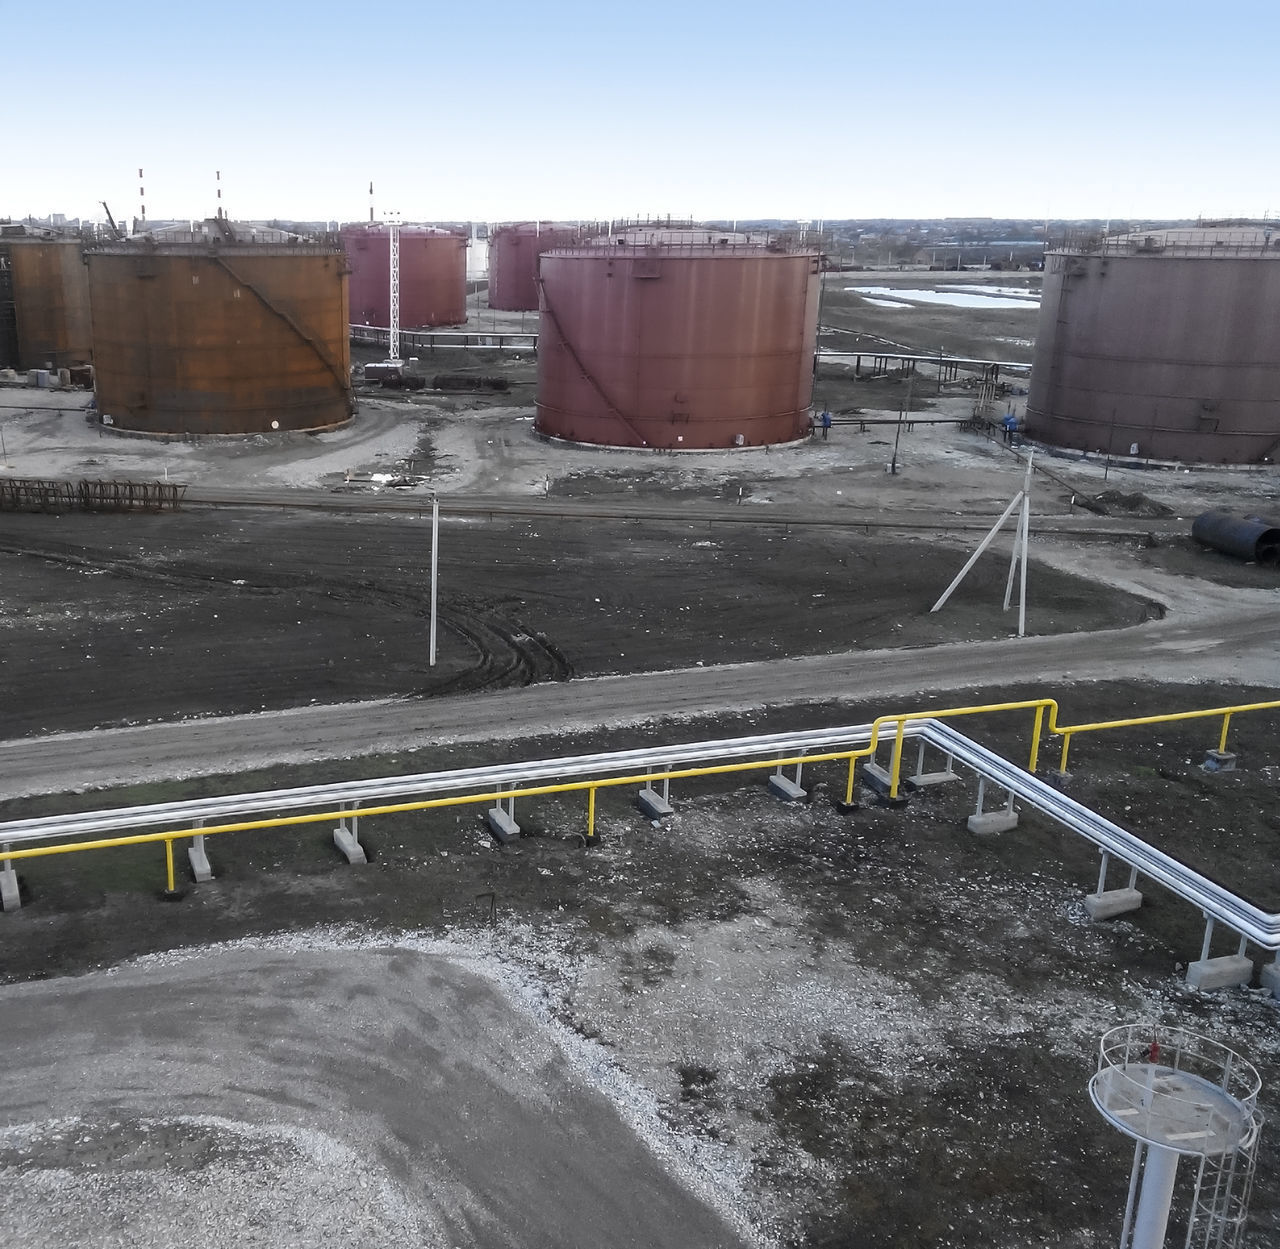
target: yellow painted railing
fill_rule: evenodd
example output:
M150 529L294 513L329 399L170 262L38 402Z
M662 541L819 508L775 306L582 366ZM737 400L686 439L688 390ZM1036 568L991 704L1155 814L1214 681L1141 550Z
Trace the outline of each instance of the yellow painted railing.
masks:
M0 868L25 859L160 842L165 846L167 889L176 890L173 842L187 838L362 818L583 791L587 792L587 839L594 839L598 790L633 785L838 761L848 761L845 801L852 804L858 759L874 758L883 735L892 732L892 755L889 770L889 796L898 797L905 730L908 721L950 718L1033 709L1034 715L1027 771L1036 772L1043 734L1062 737L1060 769L1065 770L1072 738L1081 733L1207 718L1223 717L1218 749L1225 750L1229 725L1234 714L1280 709L1280 700L1071 725L1058 725L1058 703L1052 697L885 715L874 720L868 744L860 748L641 773L415 800L361 808L346 808L124 836L15 849L0 849Z

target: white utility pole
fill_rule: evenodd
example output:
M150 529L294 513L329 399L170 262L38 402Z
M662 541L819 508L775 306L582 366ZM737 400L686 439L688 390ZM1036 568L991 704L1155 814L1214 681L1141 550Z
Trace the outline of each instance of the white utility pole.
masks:
M1023 487L1013 498L1000 517L938 600L930 609L931 613L940 610L1015 511L1021 509L1015 535L1003 607L1009 610L1016 568L1021 564L1018 637L1025 637L1026 601L1026 587L1033 450L1029 450Z
M390 322L388 359L393 362L399 362L400 330L400 222L389 214L388 226L389 232L389 312Z
M433 497L432 506L432 530L430 580L430 620L429 643L429 666L435 667L437 654L437 581L439 525L439 497Z

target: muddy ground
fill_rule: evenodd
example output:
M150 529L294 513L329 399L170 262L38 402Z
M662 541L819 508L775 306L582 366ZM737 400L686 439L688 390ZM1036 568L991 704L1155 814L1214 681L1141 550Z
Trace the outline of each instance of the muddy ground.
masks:
M569 519L454 518L442 527L439 664L428 667L430 525L418 517L342 517L252 509L152 515L11 515L0 530L0 574L7 589L0 607L0 680L7 692L0 711L0 738L374 697L443 693L552 680L1008 634L1017 622L999 610L1007 565L994 558L983 563L942 615L927 610L965 559L961 545L818 529L646 523ZM1084 578L1037 565L1028 626L1034 634L1106 628L1148 619L1161 609L1142 597L1116 592L1102 595Z

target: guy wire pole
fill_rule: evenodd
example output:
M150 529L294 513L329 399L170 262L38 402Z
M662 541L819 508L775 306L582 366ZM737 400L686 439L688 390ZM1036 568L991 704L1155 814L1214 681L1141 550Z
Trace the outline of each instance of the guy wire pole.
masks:
M1022 492L1018 492L1014 497L958 574L939 599L930 609L931 613L940 610L982 554L994 539L1006 521L1022 501Z
M435 667L437 654L437 580L439 524L439 503L438 496L433 496L432 505L432 529L430 586L429 666Z
M1025 506L1020 514L1012 548L1003 608L1006 612L1010 608L1015 575L1021 559L1023 566L1023 603L1025 608L1025 577L1026 537L1025 528L1029 523L1029 500L1031 484L1031 457L1034 453L1033 448L1028 456L1027 465L1022 494ZM1023 636L1020 628L1019 636Z

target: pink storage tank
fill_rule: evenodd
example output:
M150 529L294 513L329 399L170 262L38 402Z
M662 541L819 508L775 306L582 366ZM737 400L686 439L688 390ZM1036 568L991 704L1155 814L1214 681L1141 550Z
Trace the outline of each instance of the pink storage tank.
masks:
M402 226L400 230L400 324L404 329L459 324L466 322L466 237L432 226ZM388 228L382 224L344 226L340 236L350 264L350 314L352 323L386 327L390 321L390 238Z
M489 260L488 303L491 308L509 311L536 311L538 307L537 270L539 256L547 251L572 245L579 241L579 229L574 226L549 222L525 222L498 226L489 236Z
M1280 452L1280 232L1267 222L1219 227L1178 228L1073 242L1048 253L1026 417L1029 436L1059 446L1112 455L1207 463L1275 463Z
M563 249L542 255L539 274L540 315L536 430L547 436L588 443L680 450L718 449L788 442L808 435L819 291L819 255L750 244L661 244L650 246L614 243Z

